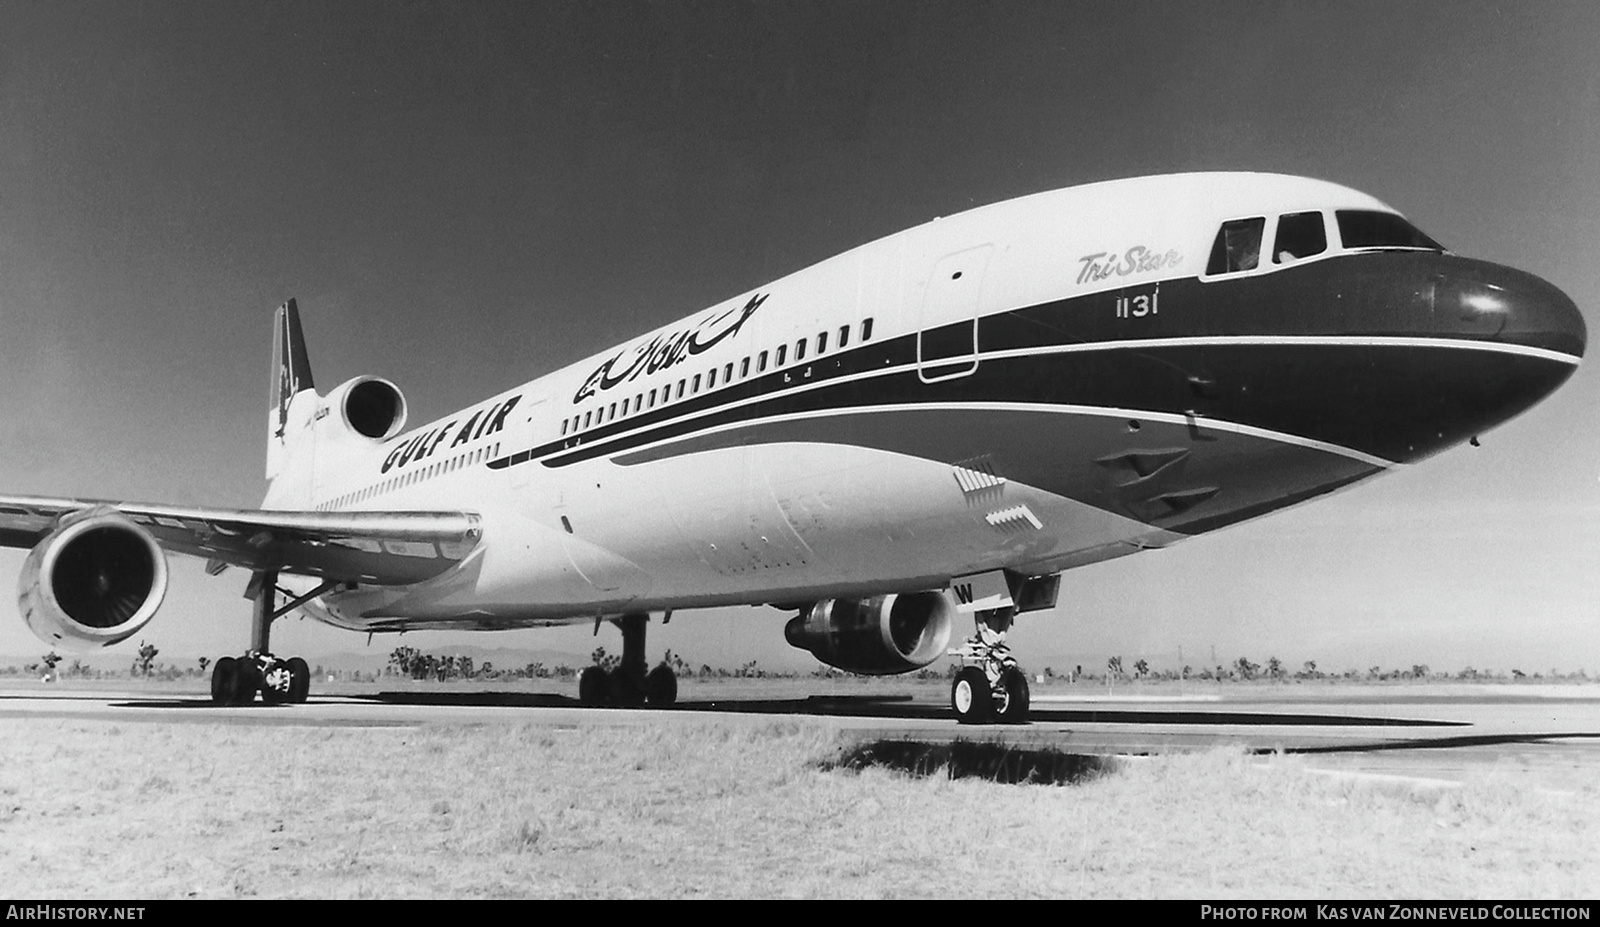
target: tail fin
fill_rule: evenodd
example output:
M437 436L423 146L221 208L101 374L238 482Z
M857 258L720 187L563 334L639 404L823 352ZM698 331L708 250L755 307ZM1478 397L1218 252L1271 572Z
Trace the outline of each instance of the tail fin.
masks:
M275 332L272 374L273 379L266 462L266 476L270 481L279 476L294 457L297 445L312 438L304 428L307 422L296 421L293 412L296 397L308 392L315 396L313 379L295 300L291 299L276 310L274 325Z

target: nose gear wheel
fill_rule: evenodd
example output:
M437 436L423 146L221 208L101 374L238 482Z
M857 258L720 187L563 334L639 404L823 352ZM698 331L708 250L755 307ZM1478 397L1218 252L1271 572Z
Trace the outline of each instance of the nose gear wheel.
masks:
M1027 679L1006 644L1006 636L1015 617L1014 607L974 612L975 634L952 652L961 664L951 688L951 708L960 724L977 724L995 722L1010 724L1027 724L1030 708L1030 693Z

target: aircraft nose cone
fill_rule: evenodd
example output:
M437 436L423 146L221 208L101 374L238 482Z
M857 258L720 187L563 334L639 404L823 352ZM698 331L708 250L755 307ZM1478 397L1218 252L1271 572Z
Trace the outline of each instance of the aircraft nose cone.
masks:
M1576 304L1561 290L1535 275L1496 265L1475 263L1446 276L1434 289L1434 312L1447 320L1452 317L1463 333L1479 339L1512 343L1580 358L1586 349L1587 331L1585 321Z

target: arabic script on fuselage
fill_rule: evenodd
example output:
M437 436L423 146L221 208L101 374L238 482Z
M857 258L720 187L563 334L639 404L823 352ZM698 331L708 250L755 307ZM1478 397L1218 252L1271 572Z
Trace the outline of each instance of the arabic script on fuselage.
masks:
M633 358L623 366L626 350L604 362L589 376L573 398L575 404L595 395L597 390L607 390L645 374L669 368L709 349L723 340L736 334L770 294L756 294L741 308L732 308L718 315L707 318L692 328L659 334L633 349Z
M1080 284L1100 282L1115 276L1122 277L1153 272L1177 266L1182 260L1182 255L1175 250L1170 249L1164 252L1157 252L1143 245L1135 245L1119 255L1111 252L1099 252L1082 256L1078 259L1081 266L1076 282Z

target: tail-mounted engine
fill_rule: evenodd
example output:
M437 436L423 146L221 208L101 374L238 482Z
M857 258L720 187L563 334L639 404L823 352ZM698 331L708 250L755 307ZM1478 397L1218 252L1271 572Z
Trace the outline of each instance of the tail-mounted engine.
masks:
M366 376L352 379L335 388L325 399L323 408L337 411L349 432L377 441L385 440L400 433L407 419L407 407L402 392L391 381L377 377Z
M909 672L928 665L944 653L956 612L955 604L941 591L886 595L863 600L831 599L819 601L785 624L785 638L790 645L808 651L825 664L851 672L868 675L884 675Z
M49 644L79 649L116 644L134 635L151 620L165 595L168 576L165 555L149 533L108 506L70 514L26 557L20 578L19 607L27 626Z

